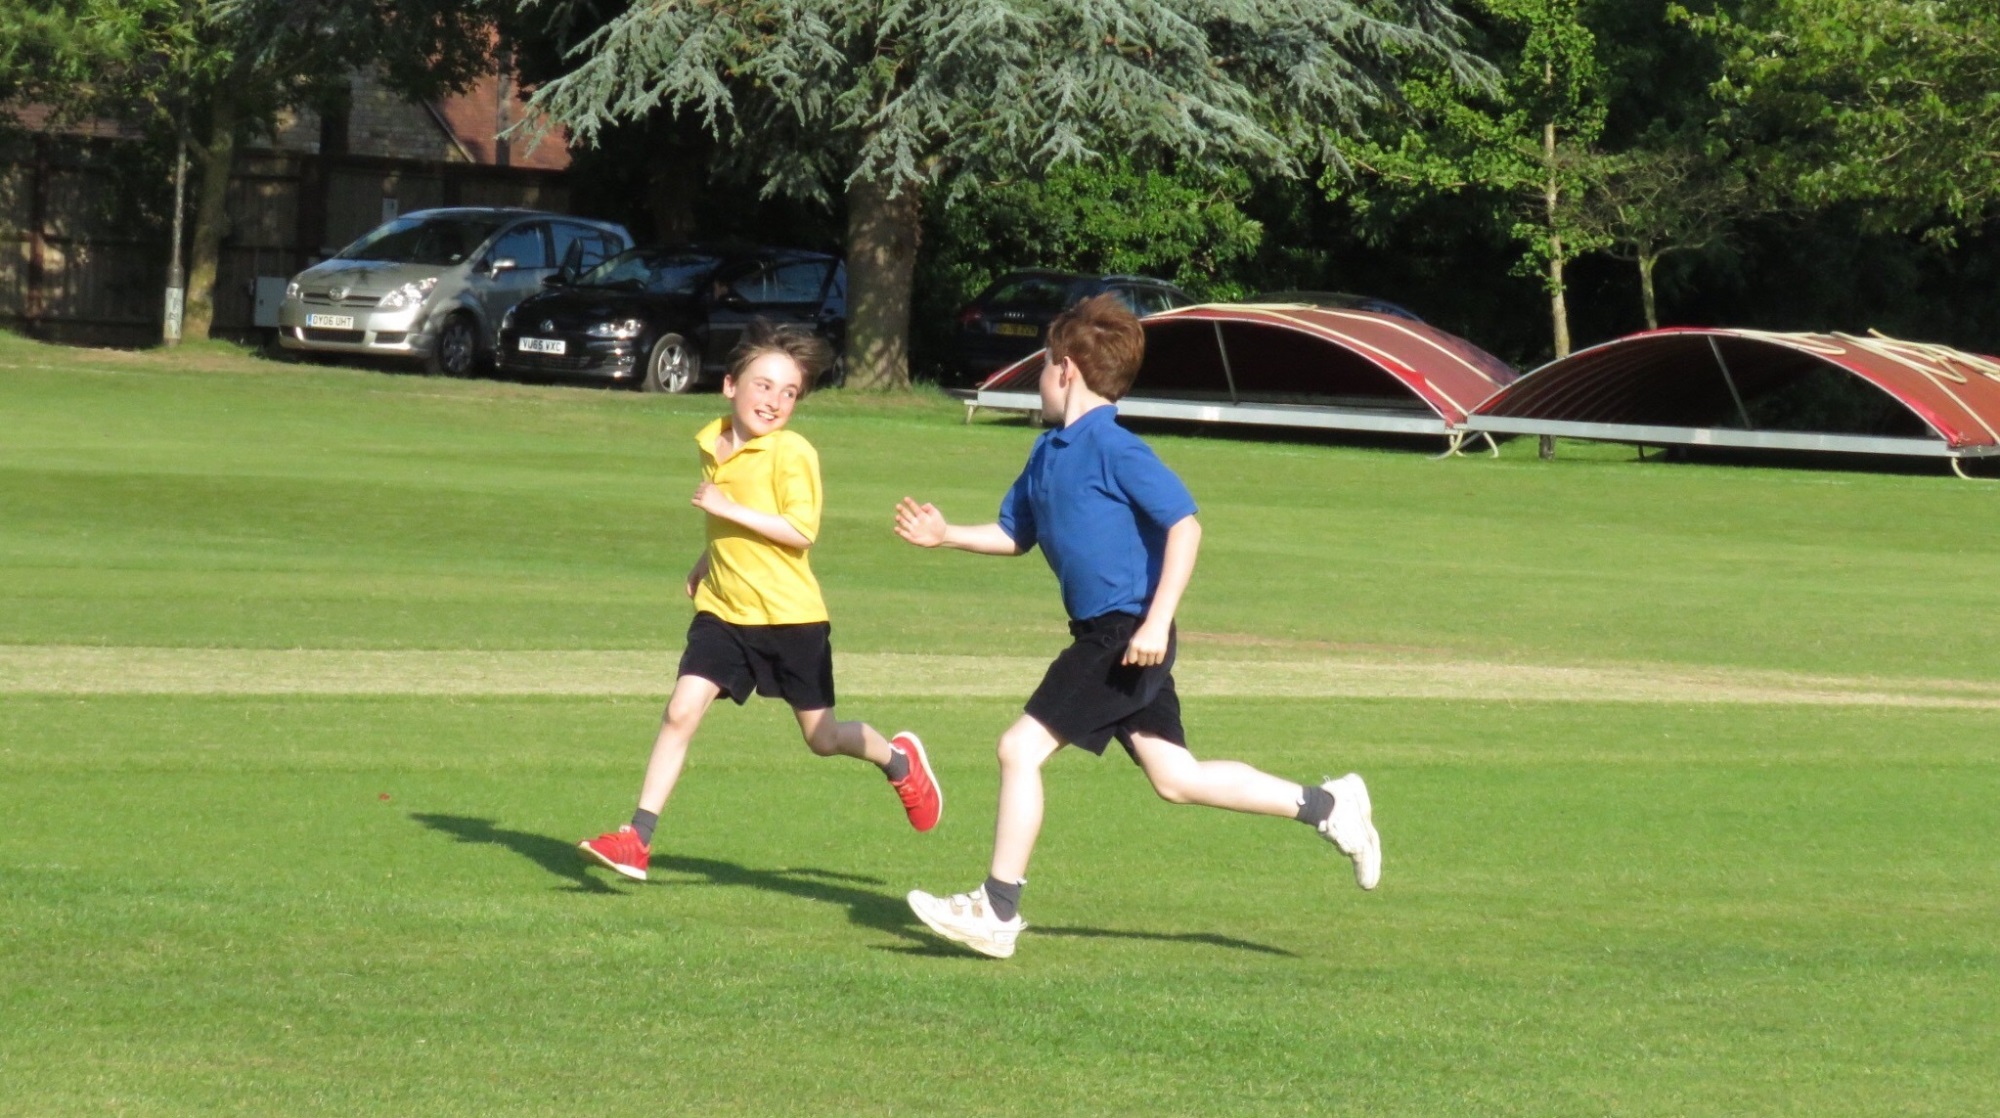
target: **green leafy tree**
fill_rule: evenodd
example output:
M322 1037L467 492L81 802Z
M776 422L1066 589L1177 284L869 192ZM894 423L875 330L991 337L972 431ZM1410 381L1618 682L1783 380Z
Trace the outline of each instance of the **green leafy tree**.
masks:
M845 201L850 279L850 383L867 388L907 385L911 289L924 206L948 205L965 191L1119 153L1170 154L1221 165L1240 158L1295 172L1301 153L1319 149L1324 126L1352 127L1361 112L1391 96L1393 74L1412 59L1472 77L1475 64L1458 52L1459 21L1440 0L662 0L631 6L572 50L573 70L538 90L534 105L587 142L617 121L637 119L660 109L695 115L719 138L724 167L758 182L766 193Z
M196 44L190 27L179 21L186 3L175 0L0 0L0 103L35 104L55 112L59 118L73 118L114 108L129 111L134 94L142 100L161 92L154 81L169 58L185 63Z
M1168 279L1205 301L1240 297L1249 291L1240 278L1263 240L1263 226L1242 210L1252 186L1243 171L1181 166L1137 167L1130 157L1112 157L1100 162L1059 164L1042 176L990 183L927 215L913 299L912 357L918 364L948 361L951 313L1010 267L1039 266L1086 273L1137 273Z
M1007 267L1031 264L1073 271L1146 274L1168 279L1203 298L1228 298L1245 292L1227 278L1231 268L1255 254L1263 228L1239 208L1250 192L1250 178L1239 170L1137 168L1129 158L1110 158L1100 162L1058 165L1043 176L991 183L951 208L933 225L937 252L960 268L955 294L971 295Z
M2000 6L1989 0L1745 0L1701 16L1675 5L1675 14L1723 48L1724 70L1714 89L1723 122L1738 138L1771 197L1805 207L1854 202L1864 207L1869 228L1892 231L1922 230L1941 243L1992 216L2000 199L2000 42Z
M1584 197L1577 220L1590 242L1602 244L1610 255L1636 265L1644 317L1648 329L1659 328L1655 275L1658 264L1671 255L1701 251L1720 244L1750 209L1749 190L1739 168L1684 145L1635 148L1608 160Z
M1595 144L1604 127L1606 74L1595 56L1596 38L1580 18L1578 0L1477 0L1505 75L1497 89L1469 89L1451 74L1432 74L1406 84L1403 112L1365 137L1341 140L1340 149L1348 166L1331 169L1321 183L1331 196L1346 194L1364 216L1386 206L1389 220L1418 203L1441 196L1472 195L1487 199L1489 219L1503 226L1524 249L1517 270L1540 277L1548 297L1553 349L1558 358L1571 350L1565 269L1575 257L1604 246L1602 235L1582 219L1581 200L1607 167Z

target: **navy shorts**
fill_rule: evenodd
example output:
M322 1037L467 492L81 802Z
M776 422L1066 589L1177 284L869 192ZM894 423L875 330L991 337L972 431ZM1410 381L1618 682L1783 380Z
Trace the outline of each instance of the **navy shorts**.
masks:
M829 622L770 625L735 625L704 611L697 614L690 626L677 675L693 675L710 681L741 706L753 693L783 699L795 710L827 709L835 705Z
M1145 667L1120 664L1129 641L1142 619L1130 614L1114 613L1069 623L1073 643L1054 660L1024 709L1061 741L1100 755L1114 737L1131 753L1131 735L1138 731L1185 747L1178 700L1171 673L1177 649L1177 633L1170 627L1166 656L1160 664Z

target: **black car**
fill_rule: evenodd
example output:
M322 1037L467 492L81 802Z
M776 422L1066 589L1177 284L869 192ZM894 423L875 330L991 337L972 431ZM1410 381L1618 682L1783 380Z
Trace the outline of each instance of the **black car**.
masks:
M1251 304L1296 304L1331 310L1355 310L1386 315L1420 323L1424 321L1419 315L1400 305L1378 297L1345 293L1287 290L1262 293L1242 301Z
M945 388L971 388L994 372L1043 347L1048 324L1060 313L1083 299L1107 292L1115 294L1141 317L1196 302L1189 294L1162 280L1136 275L1084 275L1048 270L1020 270L1003 275L957 313L955 334L956 366L945 375Z
M720 380L732 349L753 319L806 325L829 341L839 356L845 342L846 278L842 260L830 254L779 248L724 249L698 246L630 249L574 277L557 276L548 289L521 302L502 320L497 344L498 366L508 373L608 379L654 391L680 393ZM821 384L839 384L844 378L844 362L838 355Z

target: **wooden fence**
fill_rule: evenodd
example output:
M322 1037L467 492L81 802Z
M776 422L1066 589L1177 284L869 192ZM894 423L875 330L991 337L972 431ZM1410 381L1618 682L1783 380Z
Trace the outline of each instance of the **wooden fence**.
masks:
M0 156L0 325L52 341L128 346L151 344L160 338L171 227L119 233L101 215L113 210L105 192L128 188L83 146L40 138ZM222 243L215 297L215 336L252 340L256 278L289 276L334 253L392 215L440 205L504 205L563 211L569 194L560 172L459 163L257 152L241 156L229 188L230 227Z

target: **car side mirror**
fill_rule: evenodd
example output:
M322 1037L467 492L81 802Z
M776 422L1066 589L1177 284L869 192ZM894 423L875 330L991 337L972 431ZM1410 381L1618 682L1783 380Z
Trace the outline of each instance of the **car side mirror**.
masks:
M492 261L489 267L490 274L498 275L503 272L516 269L519 263L513 258L500 258Z
M542 285L546 287L564 287L572 284L573 278L568 268L562 268L542 278Z

